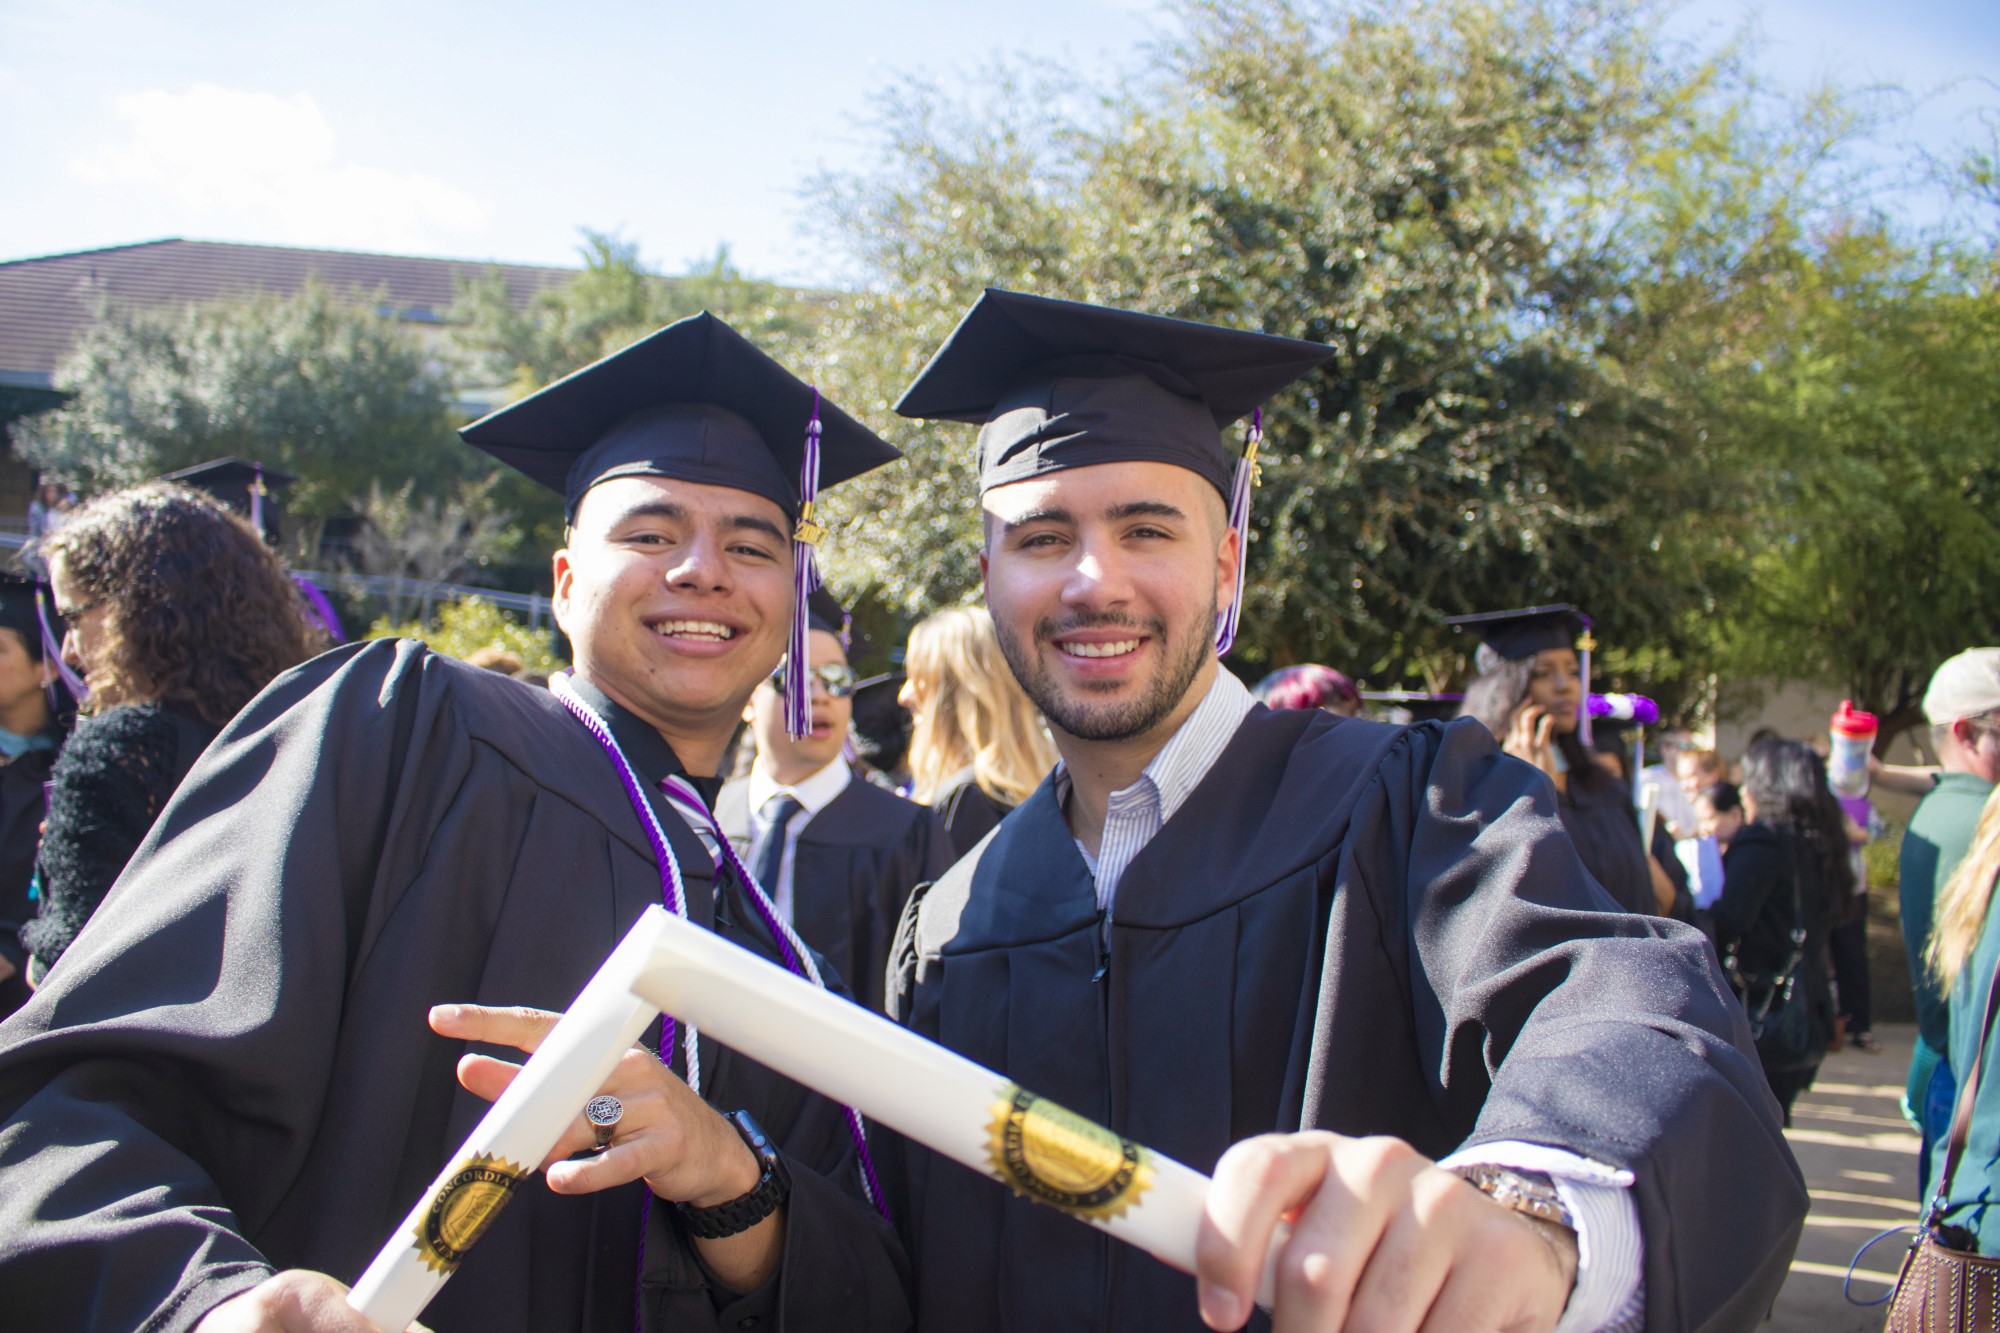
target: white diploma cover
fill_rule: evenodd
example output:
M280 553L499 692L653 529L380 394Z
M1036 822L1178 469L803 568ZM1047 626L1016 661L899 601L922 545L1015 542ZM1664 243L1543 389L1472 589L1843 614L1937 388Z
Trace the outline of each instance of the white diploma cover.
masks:
M661 1011L829 1098L1023 1194L1059 1209L1190 1272L1209 1178L1013 1085L1009 1080L654 905L644 913L356 1283L349 1302L388 1333L401 1333L449 1277L466 1251L600 1089L623 1054ZM1259 1302L1271 1303L1271 1277L1268 1264Z

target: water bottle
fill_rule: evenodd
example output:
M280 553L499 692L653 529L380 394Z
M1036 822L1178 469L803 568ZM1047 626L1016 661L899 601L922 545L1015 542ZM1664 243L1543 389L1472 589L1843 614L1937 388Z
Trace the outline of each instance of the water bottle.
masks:
M1844 700L1830 720L1830 749L1827 768L1829 788L1839 797L1856 798L1865 795L1869 787L1868 759L1878 731L1878 720L1873 714L1854 709L1850 700Z

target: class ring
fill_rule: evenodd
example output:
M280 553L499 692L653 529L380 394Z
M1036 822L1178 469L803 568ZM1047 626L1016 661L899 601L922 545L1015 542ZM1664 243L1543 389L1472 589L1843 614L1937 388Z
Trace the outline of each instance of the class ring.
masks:
M608 1094L594 1097L587 1103L583 1114L594 1131L596 1140L596 1151L601 1153L610 1145L615 1128L622 1117L623 1107L619 1099Z

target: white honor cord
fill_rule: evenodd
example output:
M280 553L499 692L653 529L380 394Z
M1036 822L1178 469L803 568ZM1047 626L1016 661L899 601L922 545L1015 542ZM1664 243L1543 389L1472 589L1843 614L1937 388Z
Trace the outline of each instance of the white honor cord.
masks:
M809 949L791 924L779 913L771 896L733 853L733 849L714 814L691 785L671 777L665 781L672 797L699 811L717 845L717 868L721 869L725 859L749 893L753 895L763 915L784 937L799 960L806 976L816 986L824 990L825 985Z
M611 756L632 790L645 789L610 730L575 690L565 672L551 676L548 689L589 727ZM636 799L633 804L639 808L649 827L653 845L663 858L662 875L672 886L668 906L682 920L688 919L685 885L678 863L650 802ZM687 1086L699 1095L701 1090L699 1035L694 1023L682 1022L682 1043L685 1061Z

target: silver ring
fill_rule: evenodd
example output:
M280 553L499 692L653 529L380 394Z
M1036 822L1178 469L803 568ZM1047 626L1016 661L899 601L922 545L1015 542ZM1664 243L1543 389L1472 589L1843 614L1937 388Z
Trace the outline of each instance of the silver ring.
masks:
M584 1113L596 1136L596 1150L601 1152L609 1146L615 1127L622 1117L623 1107L619 1099L608 1094L594 1097L587 1103Z

